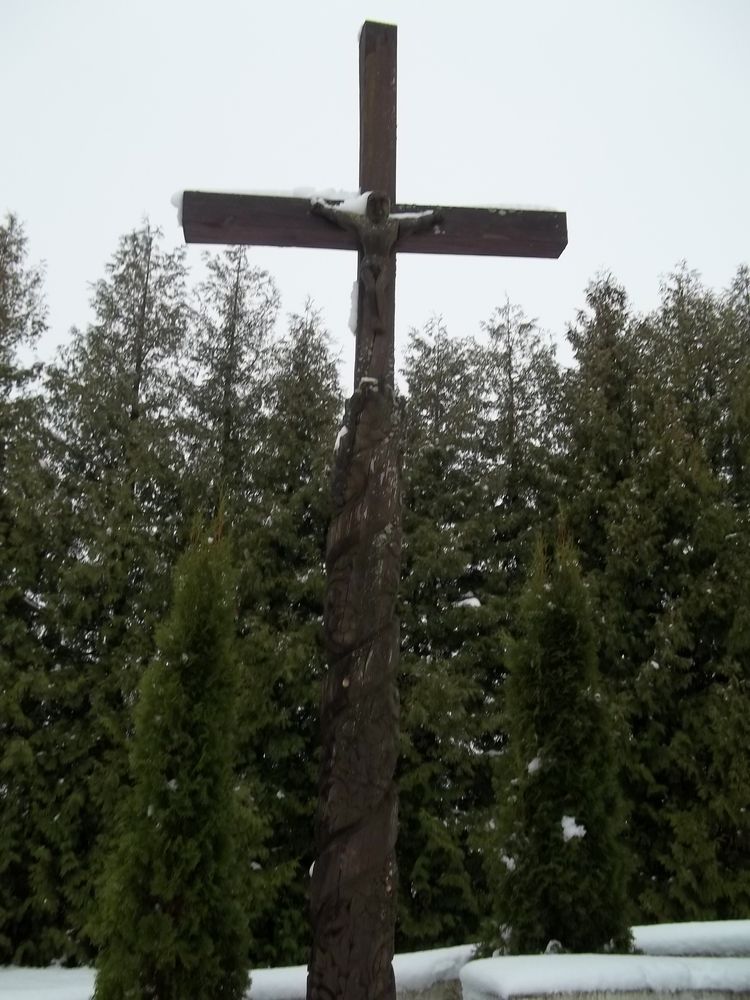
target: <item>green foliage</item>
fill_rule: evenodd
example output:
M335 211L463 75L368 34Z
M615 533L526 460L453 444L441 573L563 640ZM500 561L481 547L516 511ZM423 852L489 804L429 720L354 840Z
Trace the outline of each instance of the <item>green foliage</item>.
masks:
M630 812L627 837L632 856L631 894L640 921L711 918L748 912L746 872L750 855L745 814L737 793L737 771L743 772L748 757L739 750L746 701L747 661L733 651L731 636L743 609L736 598L746 590L747 507L738 501L746 487L742 454L743 386L750 363L745 301L746 271L741 270L723 300L703 290L696 275L681 268L663 284L663 305L651 316L638 321L629 316L623 292L608 278L589 289L590 314L571 335L580 366L569 378L571 519L592 583L592 595L601 634L600 665L620 708L615 733ZM735 721L726 728L716 727L720 705Z
M158 633L156 657L142 677L131 756L133 789L121 820L119 845L106 871L99 936L101 943L95 996L101 1000L150 997L204 1000L242 998L248 983L248 935L243 876L238 877L238 833L248 822L233 774L238 673L234 652L234 598L227 541L209 537L197 540L178 562L172 610Z
M159 233L146 225L122 238L93 294L94 322L83 332L78 331L46 376L48 426L52 445L47 459L56 477L50 505L61 538L56 556L56 587L48 602L55 662L46 694L47 729L43 760L50 762L49 810L60 818L44 832L43 850L47 859L47 878L61 898L60 915L75 960L88 959L93 954L84 929L89 919L95 884L116 810L128 780L126 743L130 710L140 676L153 651L153 625L168 603L168 572L180 544L182 459L175 433L179 405L174 363L186 331L184 252L163 252Z
M266 408L258 424L260 442L252 469L257 501L235 517L234 537L241 568L239 581L241 689L239 704L241 738L239 767L254 781L257 806L270 832L269 860L260 874L266 890L253 918L254 954L258 962L279 965L307 962L309 949L308 874L314 857L313 826L319 765L319 697L325 662L322 623L325 590L324 555L330 507L328 473L342 402L327 333L317 313L308 305L304 313L291 315L287 334L276 344L265 379Z
M510 645L510 671L506 701L511 756L510 781L502 791L500 826L488 861L496 890L496 921L511 952L539 952L553 939L570 951L584 952L626 946L628 940L624 856L618 841L622 811L609 730L608 711L597 684L596 645L591 611L573 550L565 540L559 540L549 564L540 545L537 551L532 573L519 608L520 637Z
M28 356L46 325L41 271L28 263L24 230L12 215L0 227L0 963L48 961L64 951L64 937L56 925L57 891L45 878L45 859L39 829L51 825L43 754L48 720L44 702L53 660L47 637L49 626L48 602L57 538L48 508L55 481L44 461L50 445L42 424L42 403L35 380L40 366L28 363Z
M744 266L739 268L730 288L724 298L722 312L722 333L731 345L730 360L723 373L726 387L725 435L725 466L734 501L746 510L750 508L750 365L747 360L750 347L750 268Z
M433 321L410 337L405 373L409 391L405 437L404 500L404 544L400 605L402 644L400 688L402 732L399 771L399 856L400 884L397 946L401 951L450 944L476 934L483 904L484 882L479 855L470 842L474 814L489 803L491 757L485 753L502 740L497 721L497 676L500 670L493 636L498 627L499 609L487 585L488 571L480 521L487 504L488 485L482 480L477 431L481 400L476 350L470 341L449 338L441 323Z
M34 366L24 366L19 353L34 346L47 325L42 292L43 272L41 268L30 265L27 259L26 237L22 226L14 215L8 214L0 226L0 399L3 405L3 417L10 411L6 410L15 389L24 384L34 373ZM7 440L3 425L0 425L3 446Z
M250 265L246 247L233 247L220 253L206 256L207 276L197 289L196 318L189 340L189 361L185 383L188 406L185 429L187 446L193 457L191 472L195 493L193 503L201 510L208 505L214 511L221 502L230 518L245 505L256 488L254 480L262 438L261 425L264 408L270 355L270 336L279 308L279 293L268 273Z
M619 513L612 535L613 557L607 575L608 586L622 599L636 590L647 613L639 640L640 656L632 683L624 690L623 699L632 736L627 751L626 787L632 806L630 837L637 863L632 887L646 920L723 919L749 907L747 865L742 861L749 830L738 780L747 770L747 756L739 751L747 719L747 658L732 637L743 610L735 598L747 588L746 537L731 506L723 499L721 483L711 475L702 446L667 406L656 414L653 447L641 459L637 482Z
M492 574L495 589L506 598L506 624L510 627L510 610L519 592L531 557L531 543L538 525L557 513L559 499L560 401L561 383L553 346L521 309L506 301L483 326L487 341L478 358L481 379L482 407L478 429L482 446L482 478L488 483L490 504L486 514L485 545L492 553L495 570Z
M549 343L519 309L506 302L485 323L481 343L450 335L436 319L411 337L406 363L401 693L402 706L399 949L436 946L475 936L490 899L483 858L493 886L510 884L504 865L511 813L497 827L492 801L510 778L527 814L548 804L586 825L587 836L560 843L558 814L537 824L561 851L531 865L541 884L595 843L587 822L543 784L545 771L523 770L538 752L519 729L504 634L517 661L544 615L528 595L516 610L536 536L562 508L578 553L597 636L600 703L591 696L581 717L590 728L605 710L626 802L628 894L636 921L750 916L750 832L747 808L750 647L750 271L741 266L725 293L707 291L684 265L664 281L660 306L639 317L612 276L596 278L570 335L576 365L561 372ZM122 238L93 293L94 318L44 371L29 358L45 323L41 270L28 264L22 227L10 216L0 228L0 962L90 962L93 891L118 830L115 819L131 786L132 707L169 599L168 582L192 515L225 511L238 573L237 803L246 803L233 833L248 864L240 888L252 955L259 964L302 963L307 955L307 887L317 780L319 682L326 666L322 640L323 558L329 513L328 472L341 401L329 345L313 310L291 318L287 336L273 340L279 296L269 275L252 267L243 247L213 254L189 309L184 251L166 252L159 233L144 224ZM546 569L555 587L568 556L564 551ZM587 618L572 581L569 614ZM507 753L508 729L524 754Z
M604 567L609 551L607 532L613 495L619 485L629 474L633 455L638 446L639 418L638 391L639 387L638 352L626 292L609 274L588 285L586 292L587 311L579 311L577 324L567 332L577 365L567 373L564 398L564 414L567 443L566 466L567 494L566 516L586 571L596 573Z

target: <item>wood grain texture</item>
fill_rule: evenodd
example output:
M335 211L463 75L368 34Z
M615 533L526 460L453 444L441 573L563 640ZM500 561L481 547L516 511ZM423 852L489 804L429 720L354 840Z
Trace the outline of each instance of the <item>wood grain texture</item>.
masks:
M360 33L360 155L359 182L361 191L379 190L385 192L393 203L396 198L397 66L397 30L395 26L373 22L365 22Z
M328 670L321 701L322 767L316 827L317 857L311 888L313 943L308 974L307 1000L395 1000L395 981L392 967L396 912L397 794L395 772L398 749L398 694L396 680L399 651L399 625L396 615L401 539L400 430L393 390L395 283L395 253L380 261L382 295L368 295L362 270L366 243L358 248L358 317L355 356L355 391L347 404L343 435L335 457L333 487L334 511L327 542L326 563L327 586L325 620ZM396 28L367 22L360 35L360 189L382 191L395 200L396 156Z
M342 437L335 458L333 486L334 511L327 542L325 629L328 665L321 701L322 763L316 829L317 857L310 886L313 939L307 986L307 1000L396 1000L392 966L396 905L397 870L396 866L397 796L394 776L398 750L398 698L396 681L399 647L399 627L395 612L400 570L401 521L400 416L390 386L366 383L348 400Z

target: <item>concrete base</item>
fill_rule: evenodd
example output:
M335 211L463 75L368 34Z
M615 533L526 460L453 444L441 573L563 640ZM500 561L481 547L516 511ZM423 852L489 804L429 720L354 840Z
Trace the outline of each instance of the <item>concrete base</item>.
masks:
M750 1000L750 988L746 991L738 992L703 990L658 993L650 991L600 991L581 993L563 993L555 994L555 1000ZM398 1000L463 1000L460 981L454 980L435 984L429 988L421 991L407 990L397 994ZM514 1000L550 1000L550 994L537 994L512 999ZM472 1000L497 1000L496 996L472 994Z
M462 1000L462 994L460 981L456 979L440 982L424 990L406 990L397 992L397 1000Z

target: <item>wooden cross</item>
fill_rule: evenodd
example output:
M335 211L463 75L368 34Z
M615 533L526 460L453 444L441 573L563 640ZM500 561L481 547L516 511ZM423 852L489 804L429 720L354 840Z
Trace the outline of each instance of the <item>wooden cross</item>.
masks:
M335 227L312 211L310 199L264 195L240 195L189 191L183 192L182 223L186 242L361 250L354 233ZM562 212L493 208L441 207L442 223L431 232L406 235L398 240L397 252L549 258L558 258L567 244L566 215ZM359 182L361 192L382 191L390 198L393 215L424 213L435 207L396 203L396 27L366 21L360 34L360 149ZM388 299L384 349L378 352L381 370L365 370L361 363L363 352L359 339L356 347L355 388L363 376L393 380L393 329L395 294L395 260L394 256Z
M327 587L325 625L328 665L321 701L322 767L316 828L317 854L311 885L313 944L308 976L307 1000L396 1000L392 965L395 918L397 800L394 781L398 735L397 669L399 638L395 608L400 568L401 514L398 411L394 404L395 252L408 252L557 258L568 242L565 213L511 209L435 207L396 203L396 27L366 22L360 35L360 192L371 192L366 216L331 202L320 205L303 198L184 191L181 220L187 242L350 249L359 251L358 298L354 388L336 444L333 479L333 515L326 552Z

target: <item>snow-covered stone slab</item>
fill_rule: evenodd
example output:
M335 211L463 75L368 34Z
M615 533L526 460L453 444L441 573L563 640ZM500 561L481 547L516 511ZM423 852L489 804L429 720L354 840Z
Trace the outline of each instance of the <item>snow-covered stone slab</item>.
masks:
M398 1000L460 1000L461 994L459 977L460 971L472 958L475 951L475 945L466 945L420 952L399 954L394 957L394 970Z
M95 974L91 968L70 969L54 967L50 968L28 968L12 967L0 967L0 997L4 1000L90 1000L93 994Z
M636 926L631 929L636 950L648 955L697 956L750 956L750 920L728 920L724 921L690 922L655 925Z
M614 999L671 994L694 1000L707 994L715 1000L719 997L750 998L750 958L661 957L646 955L546 955L512 956L471 961L460 972L464 1000L509 1000L516 997L533 998L557 994L575 997Z

